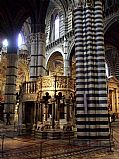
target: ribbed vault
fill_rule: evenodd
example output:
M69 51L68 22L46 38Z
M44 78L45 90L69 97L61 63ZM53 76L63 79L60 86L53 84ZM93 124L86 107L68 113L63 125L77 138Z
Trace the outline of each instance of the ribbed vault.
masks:
M43 22L46 15L47 8L49 3L49 0L27 0L23 1L19 0L3 0L5 1L0 1L0 37L7 36L8 36L10 32L18 32L20 31L23 24L28 17L32 17L31 18L33 22L34 23L42 23L42 20Z

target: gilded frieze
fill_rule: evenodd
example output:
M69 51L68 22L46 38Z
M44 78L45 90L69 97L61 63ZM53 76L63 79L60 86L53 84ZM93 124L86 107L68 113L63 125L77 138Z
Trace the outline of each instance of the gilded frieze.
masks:
M57 79L57 86L56 84L57 88L67 88L67 81L66 77L60 76L58 76Z
M34 100L32 101L37 100L34 96L35 93L37 97L39 98L47 92L52 96L56 93L61 92L62 92L63 95L66 95L68 90L69 95L72 92L74 92L74 80L69 77L65 76L43 76L45 77L40 77L37 81L35 85L33 84L34 82L30 81L32 82L25 82L24 85L23 92L24 100L28 101L29 99L29 101ZM33 89L36 91L31 91L31 87L34 85L36 88ZM40 95L37 94L41 93L40 94Z
M53 86L53 81L52 77L50 77L46 76L48 77L43 77L42 80L42 88L48 88Z

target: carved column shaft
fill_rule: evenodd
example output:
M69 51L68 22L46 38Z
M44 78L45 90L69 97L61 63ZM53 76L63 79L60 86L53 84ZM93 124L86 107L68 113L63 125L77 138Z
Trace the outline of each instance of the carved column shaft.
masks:
M54 124L55 116L55 102L53 100L52 105L52 129L54 129L55 123Z
M40 116L40 122L44 121L43 120L42 116L43 118L43 109L42 108L43 106L40 102L40 109L39 107L40 114L39 112Z

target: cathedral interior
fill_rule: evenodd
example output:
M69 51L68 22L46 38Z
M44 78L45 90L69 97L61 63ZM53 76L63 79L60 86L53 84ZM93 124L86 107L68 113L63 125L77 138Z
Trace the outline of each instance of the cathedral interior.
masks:
M17 0L5 0L0 2L0 121L6 121L5 114L9 112L11 123L17 124L20 131L32 132L35 129L39 134L40 132L55 131L62 132L66 130L75 131L79 140L105 139L109 139L109 124L108 115L114 114L117 119L119 116L119 21L119 0L36 0L27 0L23 1Z

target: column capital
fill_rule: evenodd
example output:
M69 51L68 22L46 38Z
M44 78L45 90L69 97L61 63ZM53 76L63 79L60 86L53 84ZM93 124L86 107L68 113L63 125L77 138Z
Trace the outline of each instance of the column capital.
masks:
M29 37L30 41L30 43L36 43L40 41L45 42L45 33L39 32L37 33L31 33Z
M39 32L38 33L38 37L39 41L45 42L45 33Z
M36 43L37 41L37 37L36 39L37 35L36 37L37 33L32 33L29 35L29 39L30 43Z
M93 6L94 4L94 0L85 0L87 5L89 6Z
M81 7L84 3L85 0L74 0L73 4L74 2L73 6L74 4L74 9L80 6Z
M94 3L97 1L102 2L104 0L74 0L73 4L74 8L75 9L79 7L88 6L94 6Z

